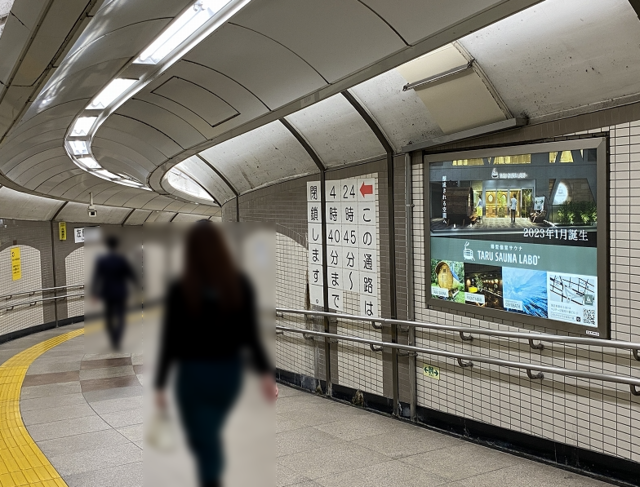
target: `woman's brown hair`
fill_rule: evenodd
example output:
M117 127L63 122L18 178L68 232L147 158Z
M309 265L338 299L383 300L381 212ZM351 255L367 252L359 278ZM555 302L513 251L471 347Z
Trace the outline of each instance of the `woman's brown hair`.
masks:
M185 249L185 271L183 277L183 284L186 298L190 308L196 314L202 310L202 303L205 292L209 290L218 296L220 305L229 311L237 309L241 303L240 273L235 264L221 229L217 225L206 220L202 220L193 225L187 235Z

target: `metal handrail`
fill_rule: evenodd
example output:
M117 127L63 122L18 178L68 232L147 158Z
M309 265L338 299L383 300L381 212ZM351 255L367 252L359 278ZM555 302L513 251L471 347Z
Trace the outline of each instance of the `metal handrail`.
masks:
M632 377L595 373L577 370L573 370L550 366L530 364L486 357L482 357L434 349L425 348L343 335L292 328L276 325L276 331L302 334L306 337L313 336L322 337L337 340L341 340L367 344L372 348L388 348L429 355L433 355L456 359L459 366L467 368L472 366L477 362L525 370L530 380L544 379L544 372L554 374L579 378L598 380L629 385L631 394L635 396L640 396L640 380ZM533 374L534 369L539 374Z
M83 288L85 287L85 284L74 284L72 285L60 286L56 287L39 289L30 291L24 291L0 296L0 300L5 299L3 300L8 300L18 296L28 295L32 295L38 293L42 293L54 291L62 289Z
M579 337L573 337L557 335L535 333L503 331L462 326L445 325L412 321L376 318L338 313L280 308L276 308L277 313L317 316L370 322L374 328L380 329L375 324L397 325L441 331L445 331L458 333L463 341L471 341L472 337L467 334L474 334L528 340L531 348L541 350L543 349L543 344L534 342L550 342L605 347L630 350L636 360L640 361L640 343Z
M84 296L84 293L79 293L77 294L69 294L62 296L57 296L48 298L44 298L36 300L22 301L22 302L0 307L0 311L5 310L12 310L17 307L28 305L28 306L32 306L36 304L41 302L52 301L76 297Z

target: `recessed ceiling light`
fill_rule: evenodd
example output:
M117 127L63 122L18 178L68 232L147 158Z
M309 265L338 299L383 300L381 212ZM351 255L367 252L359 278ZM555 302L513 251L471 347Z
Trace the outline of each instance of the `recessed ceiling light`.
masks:
M69 148L73 154L77 156L81 155L85 155L89 154L89 150L88 145L86 141L76 140L69 140L68 142Z
M165 58L208 21L216 15L222 8L228 4L232 0L199 0L172 22L169 26L152 44L148 46L134 62L136 64L157 64Z
M88 135L94 123L97 119L97 117L81 117L76 120L71 135L80 137Z
M83 158L78 158L77 161L83 166L88 169L100 169L101 167L100 165L94 158L90 157L81 157Z
M130 88L138 80L118 78L111 81L95 98L89 105L87 109L105 109Z

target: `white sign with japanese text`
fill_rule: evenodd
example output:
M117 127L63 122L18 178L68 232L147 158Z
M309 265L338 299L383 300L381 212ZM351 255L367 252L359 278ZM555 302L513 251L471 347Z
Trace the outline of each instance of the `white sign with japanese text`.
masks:
M322 279L322 227L321 194L320 182L307 182L309 264L308 275L311 305L324 306L322 289L325 284L328 289L328 308L338 311L344 312L345 292L355 293L360 297L355 299L355 303L359 303L359 315L379 317L379 283L377 191L377 180L373 178L367 179L353 178L326 182L325 195L327 282Z

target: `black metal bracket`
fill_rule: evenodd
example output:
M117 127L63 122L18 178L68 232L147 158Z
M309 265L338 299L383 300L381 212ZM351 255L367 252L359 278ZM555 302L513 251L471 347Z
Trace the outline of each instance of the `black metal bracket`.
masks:
M533 339L529 339L529 344L532 349L542 350L544 349L544 345L541 343L536 344Z
M371 351L376 352L381 352L385 349L384 348L383 346L379 346L372 344L370 344L370 347Z
M640 350L638 349L633 349L632 351L634 358L638 361L640 361Z
M469 335L465 335L465 333L461 331L462 332L459 332L460 337L463 341L467 341L469 342L473 341L473 336Z
M635 396L640 396L640 389L638 389L638 386L631 384L630 386L631 394Z
M538 373L534 375L531 369L527 369L526 371L529 378L533 380L539 379L543 379L544 378L544 374L542 373Z
M461 367L465 368L469 367L473 367L474 363L470 361L468 362L463 362L461 358L457 358L458 365Z

